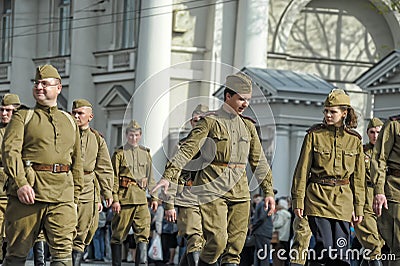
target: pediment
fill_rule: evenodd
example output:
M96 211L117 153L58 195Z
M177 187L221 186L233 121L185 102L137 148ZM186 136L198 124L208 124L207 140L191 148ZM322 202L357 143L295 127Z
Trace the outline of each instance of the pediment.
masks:
M387 90L393 91L393 87L399 87L400 81L400 50L394 50L389 54L378 62L372 67L361 75L360 77L356 79L354 83L363 89L369 91L374 91L378 89L381 91Z
M117 108L126 108L128 105L131 98L130 94L123 86L119 85L114 85L105 95L100 101L99 103L104 109Z

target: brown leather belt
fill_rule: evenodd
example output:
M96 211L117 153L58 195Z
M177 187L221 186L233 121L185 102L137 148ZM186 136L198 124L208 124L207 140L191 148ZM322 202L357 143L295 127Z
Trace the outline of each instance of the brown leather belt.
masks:
M120 177L119 181L119 185L124 188L127 188L132 185L137 185L137 182L134 180L130 178L124 177Z
M309 180L309 182L321 184L321 185L336 186L346 185L350 183L349 179L344 179L326 178L320 178L313 174Z
M242 169L246 168L246 164L242 163L230 163L216 162L212 162L213 165L226 167L234 169L232 168L244 168Z
M94 171L84 171L84 175L88 175L92 173Z
M32 164L32 168L36 171L47 171L55 173L69 172L70 168L70 166L69 165L57 164L48 165L46 164Z
M398 169L388 168L387 170L387 174L390 175L398 177L400 177L400 170Z

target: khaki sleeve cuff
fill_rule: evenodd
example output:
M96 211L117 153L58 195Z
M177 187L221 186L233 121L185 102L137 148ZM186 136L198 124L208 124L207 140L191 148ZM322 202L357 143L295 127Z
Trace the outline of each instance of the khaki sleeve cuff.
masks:
M304 199L292 199L292 203L293 209L300 209L304 210Z
M113 198L113 202L119 202L119 198L117 194L113 194L112 196Z
M358 206L354 206L355 214L357 216L364 216L364 206L360 206L356 205Z
M104 191L104 195L103 196L107 199L113 198L113 196L112 192L108 191Z
M170 210L174 209L174 204L169 203L165 203L165 210Z

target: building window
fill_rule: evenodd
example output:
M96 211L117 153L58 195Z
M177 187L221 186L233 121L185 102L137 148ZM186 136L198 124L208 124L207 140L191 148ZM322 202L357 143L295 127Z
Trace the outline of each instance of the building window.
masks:
M59 41L58 39L59 47L59 55L68 55L70 52L70 47L71 25L71 1L69 0L60 0L59 3L58 10L59 8Z
M116 29L115 42L115 47L118 49L130 48L134 47L137 37L139 24L138 21L138 15L139 5L140 1L134 0L114 0L114 20Z
M12 30L12 5L11 0L4 0L3 2L2 0L1 13L1 48L0 52L1 52L0 58L1 62L5 62L10 61L11 56L11 52Z

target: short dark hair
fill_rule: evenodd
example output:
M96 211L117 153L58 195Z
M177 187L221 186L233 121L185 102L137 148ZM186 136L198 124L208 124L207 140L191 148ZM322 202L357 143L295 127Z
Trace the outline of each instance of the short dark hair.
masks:
M232 96L238 93L236 92L231 89L227 87L225 87L224 92L224 102L226 99L226 94L228 93Z

